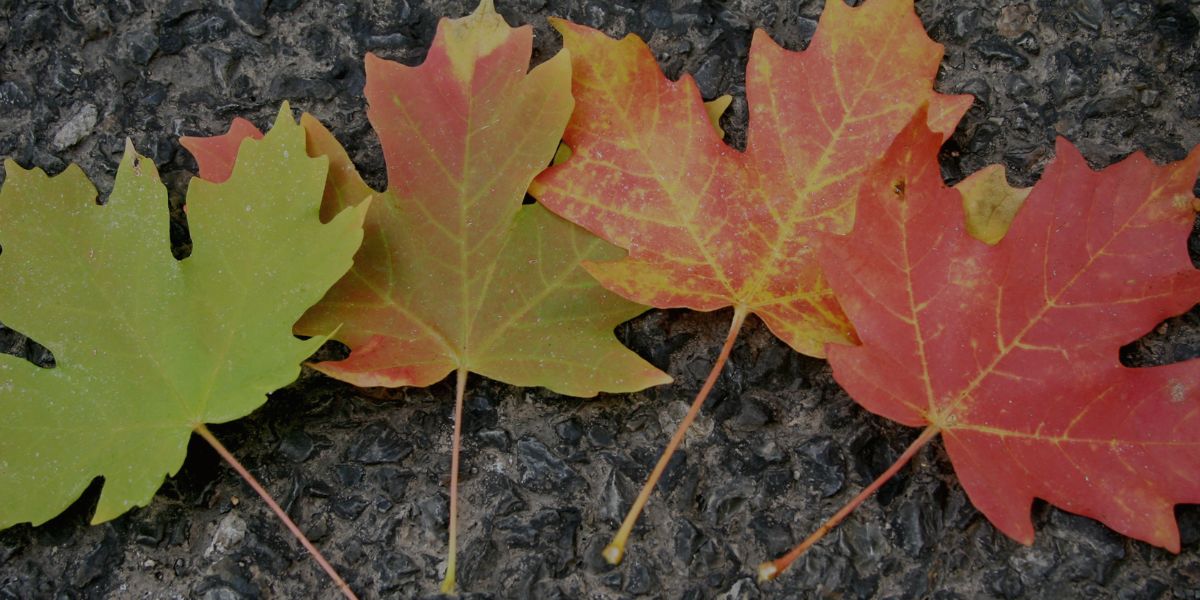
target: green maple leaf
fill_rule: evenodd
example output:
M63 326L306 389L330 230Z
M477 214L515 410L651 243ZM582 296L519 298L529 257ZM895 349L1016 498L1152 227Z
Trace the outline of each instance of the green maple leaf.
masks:
M193 179L188 192L188 217L194 250L191 256L179 262L169 252L167 196L153 163L128 146L107 204L96 204L96 190L77 166L55 177L6 162L7 181L0 195L0 320L46 346L55 356L56 368L44 369L12 356L0 355L0 529L21 522L43 523L67 508L97 475L105 478L93 523L109 520L137 505L147 505L165 477L180 468L191 434L205 425L238 419L264 403L266 394L295 380L300 365L326 338L296 339L292 325L350 266L361 239L366 202L322 224L318 216L328 160L306 156L304 130L294 122L285 103L273 130L263 140L244 142L231 178L221 185Z

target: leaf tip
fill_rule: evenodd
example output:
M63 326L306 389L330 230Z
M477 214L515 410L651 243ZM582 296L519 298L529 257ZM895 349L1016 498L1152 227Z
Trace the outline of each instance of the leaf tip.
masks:
M1087 162L1080 150L1067 138L1061 135L1056 137L1054 146L1055 148L1055 161L1059 160L1075 162Z
M494 0L481 0L478 6L472 14L474 16L488 16L497 14L494 5Z
M295 126L297 125L292 112L289 101L284 100L281 105L271 130L278 128L282 125L288 125Z
M607 36L589 27L571 21L563 18L555 17L548 17L549 24L560 34L563 39L563 50L569 49L569 39L570 40L579 40L590 34L597 34L602 36L607 39ZM577 46L579 42L570 42Z
M565 35L565 32L572 23L563 18L552 16L546 18L547 19L552 28Z
M778 45L766 30L761 28L755 28L752 34L751 47L751 51L762 52L765 44L767 49L779 51L783 48Z
M118 168L118 178L123 173L131 171L137 177L148 176L153 180L158 181L158 171L152 160L138 153L135 146L130 138L126 137L123 155Z

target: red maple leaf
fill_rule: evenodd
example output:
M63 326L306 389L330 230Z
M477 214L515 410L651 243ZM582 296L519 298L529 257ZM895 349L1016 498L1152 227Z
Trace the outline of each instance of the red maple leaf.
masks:
M1035 498L1101 521L1118 532L1178 552L1180 543L1173 505L1200 501L1200 359L1150 368L1126 368L1119 360L1119 348L1145 334L1164 319L1188 310L1200 300L1200 271L1193 269L1186 246L1197 208L1191 191L1200 167L1200 149L1181 162L1157 167L1140 153L1097 173L1065 139L1057 143L1057 154L1000 241L992 247L969 236L959 193L943 184L936 158L942 139L917 118L870 173L859 195L858 218L851 235L825 242L818 256L835 292L859 334L862 345L830 347L829 358L837 381L864 407L890 419L926 430L893 467L791 554L762 568L769 578L826 532L939 433L961 482L974 505L1000 530L1022 543L1032 543L1031 504ZM989 217L975 212L966 221Z

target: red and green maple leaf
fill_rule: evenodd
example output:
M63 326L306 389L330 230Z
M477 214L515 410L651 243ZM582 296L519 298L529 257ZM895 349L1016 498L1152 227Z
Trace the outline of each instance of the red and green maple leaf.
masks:
M854 219L854 199L862 176L921 106L932 105L931 123L936 130L949 134L972 101L969 96L945 96L932 89L943 49L927 37L910 0L873 0L858 8L827 1L817 32L805 52L787 52L760 30L754 34L745 81L750 120L745 153L727 146L712 125L693 79L666 80L645 43L631 35L618 42L584 26L554 20L571 55L576 107L564 137L573 157L539 176L529 191L549 208L630 252L621 260L589 263L586 268L606 287L634 301L662 308L683 307L706 311L734 306L732 328L716 365L605 556L618 562L637 513L718 375L746 315L757 314L770 330L799 352L823 357L826 343L853 343L855 337L813 255L820 232L845 233Z
M376 199L366 217L364 241L351 270L295 327L303 335L339 327L334 337L352 349L348 359L314 364L319 371L360 386L426 386L457 372L454 446L451 481L450 559L443 591L454 588L458 445L463 394L468 371L519 386L539 386L574 396L592 396L601 391L630 393L671 379L619 343L613 328L646 309L604 289L580 266L586 260L607 261L622 258L624 251L555 216L540 205L521 205L527 187L554 155L572 109L569 60L565 52L530 71L531 27L510 28L485 0L473 14L459 20L442 20L424 64L411 68L368 55L366 61L368 117L380 137L388 172L388 189L377 194L362 181L346 153L329 132L309 115L303 118L310 154L331 159L323 212L333 212L373 194ZM213 175L219 177L221 160L249 130L235 126L229 134L208 141L188 140L199 162L213 164Z
M942 138L918 121L900 136L860 190L857 224L849 236L824 242L819 258L861 341L861 346L830 346L829 358L836 380L866 409L906 425L926 428L895 465L791 554L762 568L771 577L831 528L939 433L963 487L974 505L999 529L1021 543L1032 543L1034 532L1029 510L1035 498L1099 520L1121 533L1178 552L1180 543L1173 505L1200 502L1200 359L1144 369L1122 366L1118 349L1200 301L1200 272L1194 269L1186 249L1197 206L1191 190L1200 169L1200 149L1182 162L1157 167L1140 153L1097 173L1071 144L1060 139L1054 158L995 247L970 237L958 192L943 185L936 157ZM967 216L972 227L992 213L985 209Z

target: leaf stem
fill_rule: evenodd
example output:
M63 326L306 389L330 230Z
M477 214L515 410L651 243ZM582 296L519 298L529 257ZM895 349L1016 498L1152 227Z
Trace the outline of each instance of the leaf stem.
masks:
M937 425L929 425L921 434L885 472L878 476L875 480L802 542L782 557L761 564L758 569L758 578L760 582L774 579L810 548L819 541L909 462L915 454L941 432Z
M684 438L687 431L697 416L729 357L731 350L749 311L745 306L737 306L726 339L708 376L695 398L688 411L667 445L650 475L630 509L617 533L602 553L608 563L615 565L620 563L624 557L627 540L659 479L665 470L673 454Z
M357 600L357 597L345 581L273 498L257 480L225 447L204 424L200 424L194 430L197 434L212 446L216 451L253 490L264 500L269 507L307 551L333 581L345 597L351 600Z
M452 442L452 456L451 461L448 540L448 555L446 573L440 588L441 594L453 594L456 586L456 552L457 520L458 478L459 473L462 425L465 390L468 372L466 368L461 367L457 370L456 379L456 384L454 418L454 428Z

